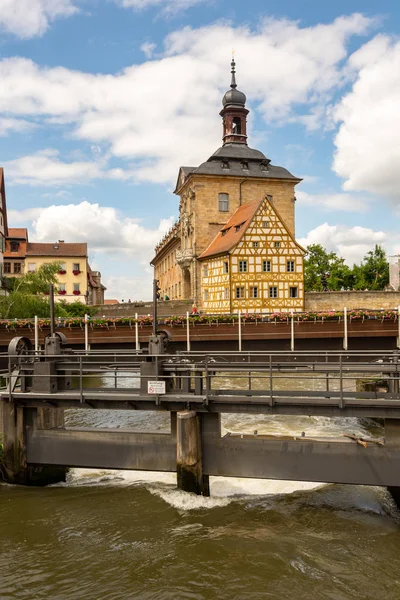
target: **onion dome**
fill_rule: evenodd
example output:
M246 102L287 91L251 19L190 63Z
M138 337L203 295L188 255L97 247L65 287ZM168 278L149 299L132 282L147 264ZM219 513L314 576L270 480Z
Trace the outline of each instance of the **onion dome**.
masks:
M235 63L234 58L232 58L231 67L231 73L232 75L230 88L232 88L226 92L222 100L222 103L224 107L228 105L237 105L244 106L246 101L246 95L242 92L237 89L235 74Z

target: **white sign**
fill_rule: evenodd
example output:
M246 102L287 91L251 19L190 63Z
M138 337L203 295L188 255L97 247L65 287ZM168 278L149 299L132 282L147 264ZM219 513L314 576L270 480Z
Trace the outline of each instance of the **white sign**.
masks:
M165 381L148 381L148 394L157 394L155 395L161 394L165 394L166 392L166 388Z

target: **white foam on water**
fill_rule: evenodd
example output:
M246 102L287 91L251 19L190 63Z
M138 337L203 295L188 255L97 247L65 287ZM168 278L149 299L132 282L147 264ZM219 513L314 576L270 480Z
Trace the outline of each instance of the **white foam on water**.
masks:
M119 470L73 469L69 473L66 485L73 487L78 486L129 486L133 485L142 486L154 495L160 497L167 503L177 509L185 511L223 507L240 498L282 495L302 491L306 492L327 485L314 482L303 482L238 478L210 477L210 497L205 497L181 491L176 488L176 473Z
M97 469L70 469L66 486L142 486L152 494L161 498L170 505L179 510L186 511L212 508L225 506L238 499L242 501L248 498L277 496L297 492L308 492L328 485L315 482L308 482L217 477L210 477L210 498L185 493L176 488L176 473ZM291 417L252 415L223 415L222 433L230 432L239 433L253 433L256 429L259 435L263 434L300 435L304 430L306 435L339 436L346 432L365 434L366 430L358 419L311 417ZM127 415L118 415L123 425ZM363 498L368 507L371 503L370 498ZM147 418L150 424L154 421L150 414ZM348 498L350 505L355 503ZM353 495L346 493L346 497Z

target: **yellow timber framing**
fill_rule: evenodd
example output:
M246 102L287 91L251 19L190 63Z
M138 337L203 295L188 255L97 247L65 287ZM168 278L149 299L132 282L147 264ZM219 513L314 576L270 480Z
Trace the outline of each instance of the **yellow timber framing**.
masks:
M303 261L306 251L299 245L281 217L272 200L264 197L251 220L245 225L242 237L228 251L200 259L206 269L202 268L202 290L203 308L208 312L227 312L228 306L231 313L239 310L252 312L289 311L304 311L304 272ZM237 287L244 287L244 297L236 297ZM229 274L225 282L224 262L228 262ZM263 261L270 261L270 270L264 271ZM246 271L240 271L240 261L246 261ZM225 291L227 283L229 287L229 303L226 302ZM250 290L257 287L257 297L253 297ZM276 292L278 297L270 296ZM292 292L297 295L292 298Z

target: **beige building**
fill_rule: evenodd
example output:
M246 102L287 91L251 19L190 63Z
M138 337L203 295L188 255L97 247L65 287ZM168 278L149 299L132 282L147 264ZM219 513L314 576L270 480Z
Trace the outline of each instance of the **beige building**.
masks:
M6 250L4 256L4 273L6 277L19 277L26 272L34 271L44 264L58 261L60 263L56 299L71 302L78 301L88 304L102 304L104 300L104 292L105 288L101 283L101 277L99 271L92 271L88 264L86 243L66 243L61 240L55 243L29 243L27 229L21 228L9 228L9 234L6 240Z
M295 242L295 187L301 180L282 167L272 165L269 159L261 152L248 147L246 129L248 111L245 106L246 96L236 88L235 64L232 60L232 78L230 90L223 97L223 108L220 113L223 123L223 145L205 162L198 167L180 167L175 193L180 197L179 221L158 245L152 261L163 297L187 299L192 298L197 307L211 311L216 310L214 297L217 293L208 276L204 277L204 253L214 239L223 234L231 218L246 205L250 203L269 213L280 231L282 245L272 256L271 251L275 235L270 228L257 228L260 246L258 255L249 252L248 240L242 240L241 253L246 252L249 267L250 259L271 260L283 265L290 248L295 259L296 271L296 285L291 286L289 274L279 269L273 271L278 291L297 286L299 298L295 299L283 294L277 303L275 298L264 297L265 289L253 304L253 310L266 310L278 308L282 310L299 309L303 306L303 251ZM223 294L230 293L218 310L226 311L229 302L229 310L250 309L247 297L233 299L239 279L244 282L245 294L250 294L250 273L240 273L231 280L229 292L223 286ZM267 280L263 272L254 270L252 282ZM232 261L237 257L238 245L228 251ZM248 229L250 222L246 222L243 231ZM270 254L261 254L261 247ZM213 297L213 301L205 299L208 289L208 298ZM268 197L268 203L263 202Z

